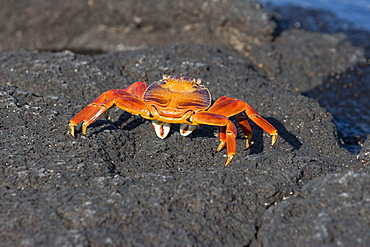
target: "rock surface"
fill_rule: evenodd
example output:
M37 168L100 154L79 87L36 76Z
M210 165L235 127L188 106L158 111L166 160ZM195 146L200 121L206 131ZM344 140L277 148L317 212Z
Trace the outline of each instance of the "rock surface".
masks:
M76 15L80 5L68 0L57 10L48 13L43 1L35 1L31 6L16 5L36 20L27 24L35 26L35 40L27 46L23 39L12 44L10 40L1 45L4 50L17 49L0 53L0 165L0 241L0 246L100 246L104 245L121 246L307 246L312 245L347 246L353 243L360 247L370 245L369 157L369 136L359 155L351 155L341 144L331 114L314 100L296 92L313 87L333 70L345 70L360 63L365 56L362 50L346 41L345 36L314 33L307 31L289 31L273 38L276 24L257 3L241 1L230 4L207 2L209 6L189 7L181 1L168 5L168 15L154 18L156 10L166 7L166 1L159 1L153 6L139 4L134 11L126 11L134 6L128 1L118 9L113 0L104 5L99 1L88 1L86 6L93 18L83 11ZM68 133L68 120L102 92L114 88L123 88L138 80L154 82L164 74L200 77L212 94L214 100L223 95L245 100L278 129L280 136L275 148L269 149L270 137L252 123L254 133L252 149L244 150L245 140L239 135L237 154L229 167L224 168L225 151L214 153L218 143L217 128L204 126L187 137L181 137L175 124L166 140L158 140L149 122L114 108L109 119L100 118L88 128L88 137L82 137L78 127L78 137L74 140ZM96 25L100 22L113 26L123 25L117 32L118 38L130 36L125 46L144 45L149 47L94 55L81 55L68 51L57 52L23 51L18 48L59 50L63 48L107 50L107 45L117 45L109 38L91 42L99 48L80 43L80 48L67 44L77 44L90 29L92 37L103 37ZM68 27L60 15L70 9L66 19L86 21L83 26L68 32L69 38L51 33L42 38L39 24L51 16L60 21L59 29ZM236 47L233 38L223 39L231 29L244 47ZM187 36L189 42L204 44L172 44ZM162 36L175 29L175 41ZM20 25L12 16L8 29ZM200 5L201 1L193 1L195 6Z
M369 230L368 226L370 211L370 178L369 174L349 172L347 173L329 175L323 178L315 179L304 186L298 195L280 203L276 206L269 209L263 217L257 236L257 241L250 246L322 246L326 245L347 246L368 246Z

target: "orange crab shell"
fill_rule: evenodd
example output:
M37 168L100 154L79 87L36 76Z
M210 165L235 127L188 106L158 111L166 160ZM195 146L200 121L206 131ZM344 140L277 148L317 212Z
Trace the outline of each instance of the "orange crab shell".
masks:
M102 94L78 113L70 120L69 127L71 135L75 138L75 126L82 122L82 133L86 135L87 127L101 115L114 105L132 114L151 120L155 131L158 137L164 139L169 133L171 123L175 123L180 124L180 134L184 136L188 135L198 128L201 124L219 126L219 135L220 143L216 151L221 151L225 145L227 149L227 159L225 165L226 166L230 163L236 152L236 142L237 130L234 124L228 117L236 116L236 119L242 130L247 141L246 148L250 147L252 135L252 130L246 116L272 136L271 147L276 143L278 135L277 130L256 111L244 101L231 98L226 96L222 96L211 105L211 96L207 88L201 85L201 80L182 76L168 76L164 75L162 80L152 83L148 88L145 82L137 82L124 89L112 89Z
M211 96L208 89L203 86L200 79L196 80L188 77L182 77L178 76L174 77L168 76L164 76L162 80L152 83L146 90L143 97L145 102L149 105L155 106L160 116L172 117L177 118L182 116L189 110L196 112L202 110L206 110L211 104Z

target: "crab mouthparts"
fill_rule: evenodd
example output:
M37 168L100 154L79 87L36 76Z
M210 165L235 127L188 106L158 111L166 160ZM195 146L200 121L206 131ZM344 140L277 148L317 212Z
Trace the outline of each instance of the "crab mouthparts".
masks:
M171 124L165 122L154 120L152 121L152 125L158 137L162 139L166 138L170 131ZM196 125L181 124L180 127L180 134L183 136L187 136L192 133L192 132L198 128L198 126Z

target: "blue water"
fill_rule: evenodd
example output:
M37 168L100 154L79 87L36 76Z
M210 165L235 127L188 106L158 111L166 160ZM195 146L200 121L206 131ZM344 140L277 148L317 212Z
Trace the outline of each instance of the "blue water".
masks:
M337 127L338 132L338 136L341 136L343 145L350 153L355 154L361 150L361 146L364 142L370 133L370 123L369 104L370 86L369 82L370 76L370 62L369 65L356 66L354 71L346 71L348 76L346 80L324 81L323 86L314 88L304 93L309 97L315 99L334 116L334 121ZM368 34L370 30L370 0L267 0L258 0L264 4L267 9L271 9L281 13L282 17L291 15L294 18L306 18L303 16L295 16L294 11L298 8L285 8L286 5L295 6L323 14L316 16L323 21L327 21L327 27L342 28L345 30L364 29ZM367 49L369 43L367 35L359 35L354 39L356 44ZM316 13L307 13L307 24L310 29L310 19L314 18ZM348 39L354 38L352 36L363 32L348 32ZM331 11L337 17L333 19L331 14L326 12ZM315 22L311 30L315 30ZM324 18L327 14L327 20Z
M289 4L298 6L310 9L323 10L330 11L334 13L340 18L353 23L355 28L359 28L363 29L370 30L370 0L259 0L263 3L270 3L276 6L283 6Z

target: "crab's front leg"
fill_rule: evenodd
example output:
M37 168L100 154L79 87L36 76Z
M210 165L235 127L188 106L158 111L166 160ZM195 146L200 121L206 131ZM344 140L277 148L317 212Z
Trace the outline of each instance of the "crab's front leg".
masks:
M220 151L226 144L227 152L227 159L225 165L225 167L229 165L234 156L236 152L236 142L237 130L234 124L226 117L218 114L201 111L197 113L191 117L191 121L198 124L202 124L216 126L220 126L220 140L221 142L219 146L216 151Z
M75 126L82 122L82 134L86 136L87 127L92 123L105 112L110 108L115 105L120 108L126 111L135 115L143 115L145 116L150 114L148 110L144 101L140 99L146 87L145 83L141 82L138 82L122 90L120 89L113 89L105 92L93 101L87 106L78 113L70 120L69 125L70 134L74 137L76 137L75 130Z

